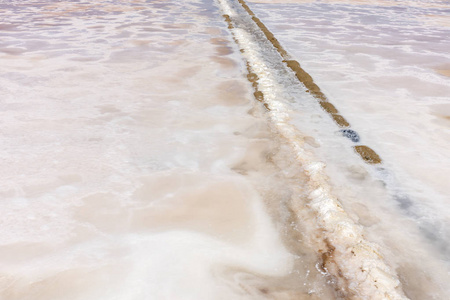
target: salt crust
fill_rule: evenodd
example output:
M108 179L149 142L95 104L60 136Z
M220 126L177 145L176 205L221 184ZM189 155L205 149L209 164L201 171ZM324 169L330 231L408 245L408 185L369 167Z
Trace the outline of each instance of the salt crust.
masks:
M362 227L354 222L345 211L342 206L332 192L325 170L326 164L317 160L312 152L305 150L299 130L289 122L289 110L283 103L281 87L277 86L276 81L268 65L253 39L252 35L240 28L231 28L232 32L239 46L244 50L243 54L250 65L252 70L259 78L259 88L264 94L265 103L269 106L269 115L273 125L280 135L284 137L295 151L297 160L304 169L307 176L307 185L309 189L309 207L317 214L317 221L323 230L322 236L324 240L328 241L333 248L333 257L336 268L327 269L329 274L336 277L340 276L345 278L346 287L340 285L340 288L346 289L358 299L408 299L401 290L399 278L387 265L377 250L379 246L364 239ZM239 13L239 7L235 8L228 0L218 0L223 12L229 16L246 20L247 25L252 23L250 16ZM260 30L254 24L254 31Z

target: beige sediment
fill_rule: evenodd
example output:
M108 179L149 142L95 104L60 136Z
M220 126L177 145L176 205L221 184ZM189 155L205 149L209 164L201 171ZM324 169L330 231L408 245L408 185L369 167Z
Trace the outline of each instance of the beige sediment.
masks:
M450 77L450 69L439 69L435 71L437 72L437 73L444 76L449 77Z

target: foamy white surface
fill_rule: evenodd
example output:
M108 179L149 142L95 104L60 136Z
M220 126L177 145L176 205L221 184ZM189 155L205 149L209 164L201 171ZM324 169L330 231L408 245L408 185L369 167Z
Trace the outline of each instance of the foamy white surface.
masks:
M276 146L264 118L247 112L254 110L250 86L245 78L241 59L218 9L209 1L106 1L84 2L62 1L1 1L0 48L1 133L0 299L84 299L256 299L270 297L279 299L332 297L323 277L314 267L318 257L306 246L294 255L283 242L283 217L270 217L265 202L270 201L277 212L286 191L277 169L266 157Z
M308 133L315 138L317 155L328 163L327 171L344 206L364 226L367 237L381 245L387 260L396 266L406 294L413 299L448 299L449 249L450 224L449 187L448 182L450 166L448 152L450 148L449 121L450 112L449 43L450 29L444 21L448 16L448 3L443 1L252 1L266 4L249 3L252 9L292 56L296 58L361 137L361 143L368 145L378 152L383 160L382 169L360 165L341 151L337 141L323 133L324 121L308 125L300 120L294 121L304 133Z

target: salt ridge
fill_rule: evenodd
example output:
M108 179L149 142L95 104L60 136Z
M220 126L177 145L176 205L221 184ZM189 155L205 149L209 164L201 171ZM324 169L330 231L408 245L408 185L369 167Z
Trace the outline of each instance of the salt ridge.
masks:
M304 169L307 176L307 185L309 192L309 207L316 213L318 222L324 230L322 234L323 238L329 245L328 252L324 254L327 259L323 263L325 271L334 277L339 288L347 292L347 296L365 299L408 299L401 289L398 277L385 262L377 250L379 246L364 239L362 227L353 221L333 194L325 170L326 164L318 160L313 153L304 149L302 136L298 129L290 123L289 110L284 103L282 88L278 86L274 77L275 70L271 70L261 52L251 33L235 26L234 28L230 28L238 44L243 50L244 57L248 60L251 70L258 75L259 79L258 89L264 94L264 100L269 109L268 113L274 127L282 137L286 139L295 151L297 160ZM218 0L223 12L230 17L231 23L234 19L238 19L257 32L261 31L246 13L239 12L239 4L224 0ZM317 249L320 253L323 249Z

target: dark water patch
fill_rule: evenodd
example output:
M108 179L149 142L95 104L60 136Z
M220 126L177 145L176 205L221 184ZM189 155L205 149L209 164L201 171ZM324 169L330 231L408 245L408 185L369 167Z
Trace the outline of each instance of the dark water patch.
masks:
M408 196L404 195L398 194L394 196L394 199L399 205L402 210L410 211L411 207L412 209L413 203L412 201Z
M357 132L351 129L343 129L339 131L341 132L343 136L348 138L355 143L360 141L360 138Z
M399 209L402 210L403 214L415 222L423 237L425 242L431 244L443 257L446 260L450 259L450 246L448 242L450 238L447 227L449 226L438 220L435 220L427 216L421 211L420 204L416 199L412 198L394 184L392 183L395 179L392 173L382 167L377 167L376 170L379 175L381 175L381 180L384 186L388 189L393 190L391 197L397 204Z

